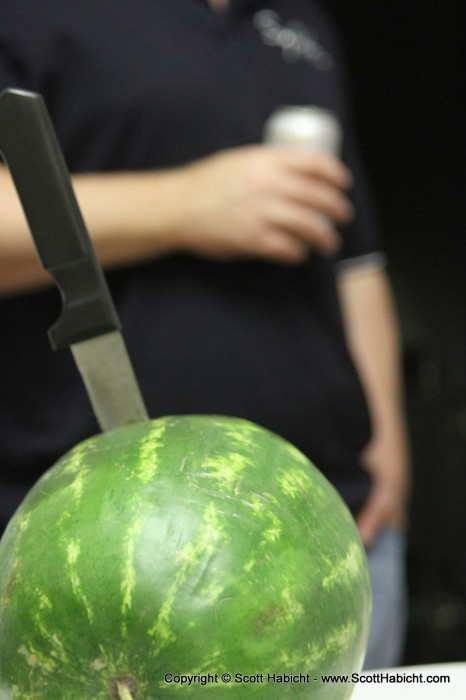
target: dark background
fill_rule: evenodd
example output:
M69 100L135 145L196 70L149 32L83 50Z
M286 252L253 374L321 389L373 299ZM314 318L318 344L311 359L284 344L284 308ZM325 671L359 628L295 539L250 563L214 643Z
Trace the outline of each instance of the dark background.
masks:
M348 57L357 124L365 160L373 183L402 326L407 408L413 463L413 494L411 500L408 561L410 596L410 616L404 663L425 663L466 659L466 205L465 147L466 115L464 95L466 82L465 39L466 4L463 0L429 3L418 0L324 0L338 24Z

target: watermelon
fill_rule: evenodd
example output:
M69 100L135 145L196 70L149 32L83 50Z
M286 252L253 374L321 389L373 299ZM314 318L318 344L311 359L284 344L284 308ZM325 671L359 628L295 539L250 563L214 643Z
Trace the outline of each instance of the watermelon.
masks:
M165 698L244 698L338 700L351 696L352 684L322 683L321 674L349 674L360 671L365 651L370 619L371 595L366 558L352 516L335 490L311 462L287 441L255 424L235 417L199 416L166 417L132 424L86 440L68 453L38 480L12 519L0 544L0 700L157 700Z

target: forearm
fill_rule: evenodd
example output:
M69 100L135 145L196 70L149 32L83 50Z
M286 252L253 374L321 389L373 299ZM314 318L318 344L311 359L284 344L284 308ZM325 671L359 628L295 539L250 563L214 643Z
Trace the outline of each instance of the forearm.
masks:
M378 520L400 524L403 518L409 475L408 466L409 462L403 402L403 390L398 325L389 281L383 270L344 274L339 279L341 300L349 347L366 393L373 424L373 436L363 456L367 468L374 478L375 488L380 490L379 503L374 512L374 529Z
M367 272L342 274L339 279L342 305L348 344L366 392L374 425L374 435L381 440L386 432L398 442L404 443L404 422L402 418L403 389L401 373L400 341L398 325L390 285L385 272L381 270L372 270Z
M177 170L161 174L153 172L79 175L73 177L74 189L101 263L107 267L113 267L167 254L176 250L179 232L181 227L178 204ZM0 264L0 294L6 294L50 284L52 280L48 274L41 268L23 212L10 177L4 168L0 166L0 217L2 232Z

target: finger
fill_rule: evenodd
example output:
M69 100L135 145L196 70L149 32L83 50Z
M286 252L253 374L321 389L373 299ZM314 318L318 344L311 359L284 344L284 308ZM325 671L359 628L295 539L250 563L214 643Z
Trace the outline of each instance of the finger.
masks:
M290 170L306 176L318 177L337 187L344 189L348 189L352 186L353 180L352 174L348 167L340 160L336 156L321 152L315 152L303 149L284 149L281 153L284 163Z
M275 229L289 234L306 246L310 246L321 253L332 255L336 253L341 245L341 237L328 217L313 209L290 202L281 202L277 203L271 203L268 212L269 219Z
M287 178L283 178L282 186L283 188L283 195L295 202L305 206L310 209L315 209L334 221L342 224L346 224L350 222L354 215L354 208L350 200L340 189L330 185L325 181L314 179L310 183L309 179L298 176L291 175Z
M310 246L292 234L280 230L270 229L258 239L256 251L258 256L270 261L285 264L299 264L305 262L308 258L311 252Z

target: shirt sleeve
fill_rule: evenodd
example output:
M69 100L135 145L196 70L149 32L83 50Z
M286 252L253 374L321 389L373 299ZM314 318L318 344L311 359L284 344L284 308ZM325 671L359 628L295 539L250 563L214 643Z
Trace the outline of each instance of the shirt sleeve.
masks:
M343 159L353 174L354 184L349 194L354 205L355 213L353 221L341 230L343 243L336 260L336 268L338 272L346 272L360 266L369 267L383 267L386 262L386 256L382 249L381 229L376 210L375 201L360 154L360 150L356 141L354 127L347 121L344 140Z
M385 255L382 250L381 229L376 210L374 193L371 188L361 153L354 117L347 58L336 26L329 14L323 10L329 25L334 61L338 113L343 129L343 140L342 159L352 172L354 183L349 193L355 209L355 216L351 224L341 229L343 243L336 260L336 271L346 271L360 267L383 267L385 263Z

